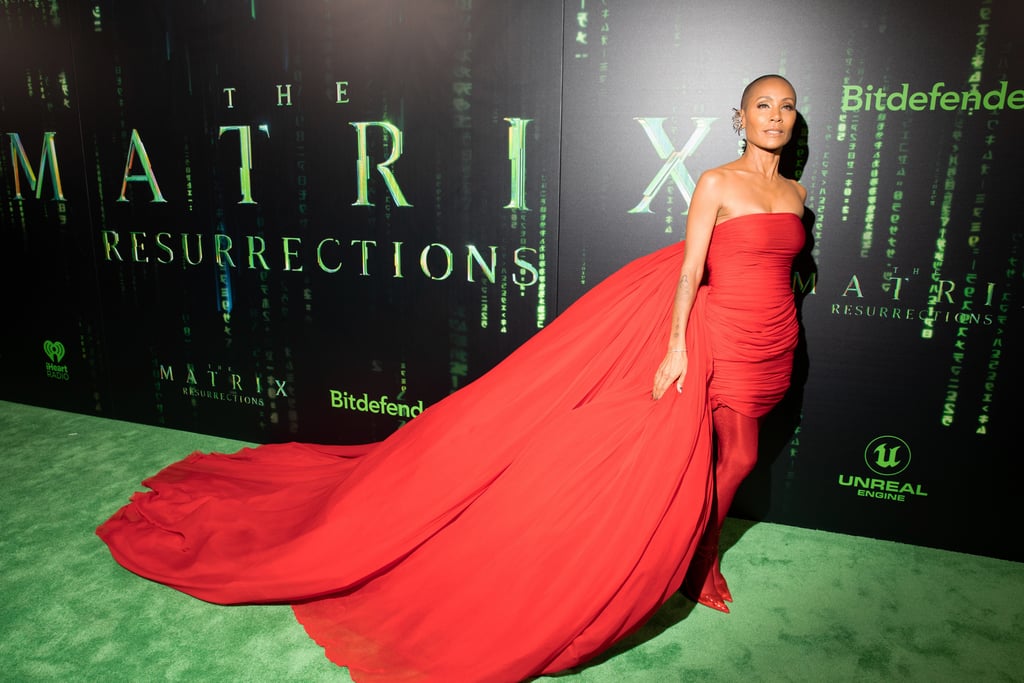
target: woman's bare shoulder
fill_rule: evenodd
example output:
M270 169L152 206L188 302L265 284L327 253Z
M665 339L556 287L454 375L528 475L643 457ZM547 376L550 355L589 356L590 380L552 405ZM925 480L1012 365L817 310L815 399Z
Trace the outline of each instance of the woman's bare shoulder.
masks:
M713 193L724 192L728 186L735 182L736 170L730 168L727 164L702 171L697 184L708 193Z
M799 181L792 179L788 179L791 186L798 195L800 199L801 204L806 203L807 195L808 194L807 190Z

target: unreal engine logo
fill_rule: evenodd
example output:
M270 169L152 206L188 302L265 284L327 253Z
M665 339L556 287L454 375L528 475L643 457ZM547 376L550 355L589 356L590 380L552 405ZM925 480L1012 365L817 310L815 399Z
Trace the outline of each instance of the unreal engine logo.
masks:
M927 493L923 491L922 485L903 481L903 477L899 477L907 472L912 460L912 452L907 442L897 436L887 435L874 438L866 446L863 452L863 462L868 472L861 475L839 475L838 482L840 486L853 489L858 496L900 502L905 502L910 497L927 497Z
M67 381L70 378L67 364L60 364L66 353L64 345L59 341L46 340L43 344L43 349L45 356L49 359L45 366L45 374L49 378Z
M909 445L899 437L893 436L882 436L874 439L867 445L864 451L864 460L867 467L873 472L881 476L891 477L904 472L909 466L911 459L911 451Z

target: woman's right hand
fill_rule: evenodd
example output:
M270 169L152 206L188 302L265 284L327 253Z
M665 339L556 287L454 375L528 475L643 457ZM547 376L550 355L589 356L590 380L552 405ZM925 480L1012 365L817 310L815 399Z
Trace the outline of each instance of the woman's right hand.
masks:
M675 382L677 392L681 393L683 381L687 370L687 352L668 350L655 375L652 391L652 398L656 400L660 399L671 384Z

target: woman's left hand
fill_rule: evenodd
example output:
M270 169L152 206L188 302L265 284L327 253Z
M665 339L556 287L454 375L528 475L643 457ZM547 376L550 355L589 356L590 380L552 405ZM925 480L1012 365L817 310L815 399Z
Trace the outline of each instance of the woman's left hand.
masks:
M677 392L681 393L688 363L686 351L669 351L661 363L655 375L652 393L652 399L659 400L671 384L675 382Z

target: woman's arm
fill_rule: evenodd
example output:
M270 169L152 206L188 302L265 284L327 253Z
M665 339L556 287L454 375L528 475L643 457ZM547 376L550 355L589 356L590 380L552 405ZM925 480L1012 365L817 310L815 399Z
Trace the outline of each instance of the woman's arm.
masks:
M675 381L677 391L681 391L687 367L687 352L685 334L689 317L704 271L706 258L713 230L722 205L720 198L723 181L719 172L709 171L702 175L697 184L690 205L687 220L684 257L674 299L668 349L654 377L652 397L659 400L671 384Z

